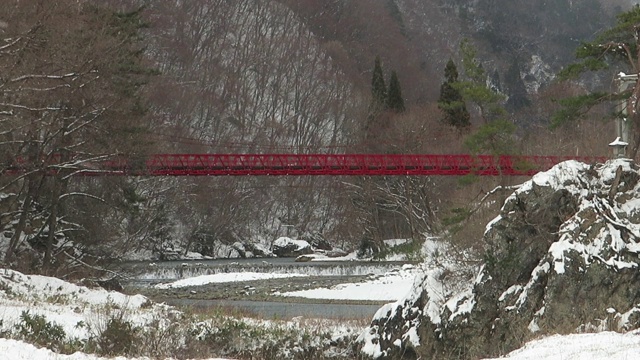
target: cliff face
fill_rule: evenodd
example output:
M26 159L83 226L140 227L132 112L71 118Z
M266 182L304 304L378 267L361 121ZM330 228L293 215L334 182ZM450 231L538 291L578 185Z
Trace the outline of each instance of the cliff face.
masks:
M332 49L340 48L347 54L333 54L351 74L361 74L361 86L368 86L374 57L381 56L385 69L397 69L403 86L403 94L411 101L437 100L439 83L444 79L444 66L450 57L459 62L458 46L462 38L470 38L479 51L478 57L483 63L495 86L509 96L508 106L514 111L528 104L531 96L550 82L556 72L574 59L574 52L581 41L592 40L597 33L613 25L615 15L630 8L631 2L627 0L562 0L539 2L519 0L375 0L364 2L344 0L333 0L322 2L295 0L278 0L288 6L301 16L313 32Z
M492 76L491 82L510 98L507 104L511 110L516 111L530 103L532 96L551 81L555 73L575 59L574 54L581 41L592 40L596 34L611 26L617 13L630 8L630 3L626 0L603 1L595 0L564 0L541 2L534 2L522 0L460 0L456 1L436 0L427 1L413 0L395 0L401 11L408 34L420 53L436 74L441 74L449 57L457 61L459 41L463 38L470 38L479 51L478 57L486 67L487 73Z
M640 327L640 259L640 173L636 165L623 160L617 160L593 166L571 161L560 164L525 183L506 200L499 215L487 226L484 236L486 260L475 278L467 288L453 290L443 275L450 271L445 265L428 266L412 292L404 300L388 305L379 311L368 330L361 337L362 350L370 356L382 358L474 358L501 355L519 347L534 337L547 334L602 330L625 331Z

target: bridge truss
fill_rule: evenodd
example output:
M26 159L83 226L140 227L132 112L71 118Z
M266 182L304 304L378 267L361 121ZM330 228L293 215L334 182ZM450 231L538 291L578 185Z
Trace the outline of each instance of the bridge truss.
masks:
M406 175L459 176L472 174L480 176L530 176L540 171L547 170L557 163L568 160L575 160L587 163L598 163L606 161L607 157L533 156L449 155L409 154L155 154L142 159L122 157L90 162L75 162L72 166L53 161L47 171L71 170L75 175L94 176L310 176L326 175L333 176L383 176ZM5 174L17 174L29 171L29 167L21 160L3 170Z

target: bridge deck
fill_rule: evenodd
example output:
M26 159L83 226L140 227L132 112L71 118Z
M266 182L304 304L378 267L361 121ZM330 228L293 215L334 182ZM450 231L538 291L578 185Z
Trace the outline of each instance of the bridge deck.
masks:
M289 176L320 175L345 176L380 175L431 175L458 176L472 174L483 176L530 176L540 171L547 170L557 163L567 160L574 160L590 163L605 162L607 157L536 156L444 155L413 154L155 154L142 159L120 157L99 161L86 161L64 162L57 157L53 157L44 168L53 174L63 168L85 176ZM19 174L35 169L18 157L13 164L4 169L3 174Z

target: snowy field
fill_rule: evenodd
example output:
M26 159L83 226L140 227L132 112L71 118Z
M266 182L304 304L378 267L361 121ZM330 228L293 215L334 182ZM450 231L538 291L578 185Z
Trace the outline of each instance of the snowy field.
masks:
M0 359L7 360L152 360L148 358L136 358L114 357L113 358L97 357L92 355L80 353L76 353L69 355L57 354L49 350L41 348L36 348L35 346L19 341L7 339L0 339ZM216 358L206 359L209 360L226 360L224 359Z
M164 316L177 312L170 307L159 304L150 305L146 297L140 295L130 296L115 292L78 286L56 278L34 275L26 275L10 270L0 269L0 332L4 333L19 324L22 314L26 313L35 316L42 316L52 323L60 326L70 338L85 339L101 329L107 316L115 312L123 314L135 324L143 326L159 316ZM47 349L39 348L21 341L0 338L0 360L94 360L103 359L134 360L121 357L107 358L79 353L68 355L57 354Z
M640 352L640 334L636 333L622 334L606 332L597 334L585 334L561 336L554 336L531 342L521 349L515 351L501 359L524 360L628 360L637 359ZM18 341L6 339L0 339L0 352L2 359L13 360L150 360L146 358L131 358L119 357L111 358L97 357L92 355L77 353L70 355L63 355L54 353L47 349L37 348L33 345ZM222 360L224 359L212 358L210 360Z
M631 360L640 358L640 333L636 332L624 334L609 332L601 332L603 333L565 335L565 336L556 335L530 342L520 349L514 351L504 358L515 360L616 360Z

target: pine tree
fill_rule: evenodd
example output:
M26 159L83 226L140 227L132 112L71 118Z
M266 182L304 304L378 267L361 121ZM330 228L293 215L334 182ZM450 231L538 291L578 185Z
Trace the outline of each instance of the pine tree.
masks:
M640 58L638 50L640 46L640 5L636 4L632 9L618 15L616 24L611 28L601 32L592 42L583 42L576 51L577 62L569 65L559 73L559 78L564 81L573 80L578 80L585 74L596 74L602 76L609 76L613 73L623 73L637 75L640 70ZM632 134L628 140L631 146L630 157L635 158L640 149L640 103L636 100L640 89L640 82L636 81L631 85L625 88L612 91L605 91L599 90L600 84L595 85L589 92L559 100L558 104L562 107L553 116L551 126L555 127L578 120L583 118L594 109L598 109L601 105L614 105L620 107L612 116L630 120Z
M387 108L394 111L399 113L405 111L405 107L404 100L402 96L401 88L399 80L396 71L392 71L390 79L387 100Z
M450 59L445 68L445 82L441 85L440 96L438 102L438 107L444 114L444 122L461 130L470 127L470 115L467 109L462 95L456 86L458 83L458 72L455 63Z
M476 50L469 40L465 39L460 43L460 50L463 61L464 74L468 80L459 82L457 86L464 99L475 106L483 123L475 132L467 137L465 144L472 153L489 153L495 155L512 154L514 146L512 136L515 131L515 125L508 118L508 114L504 107L505 97L487 85L487 76L485 71L476 56Z
M382 69L380 57L376 57L373 71L372 84L372 106L375 113L383 109L386 103L387 95L387 89L385 84L383 71Z
M457 67L451 58L450 58L445 67L445 82L452 84L457 82L458 80L459 73L458 72Z

